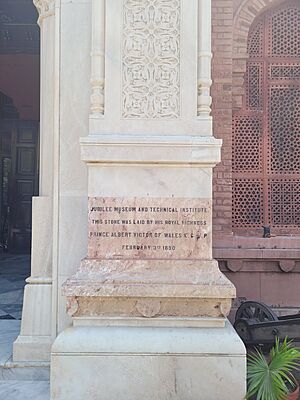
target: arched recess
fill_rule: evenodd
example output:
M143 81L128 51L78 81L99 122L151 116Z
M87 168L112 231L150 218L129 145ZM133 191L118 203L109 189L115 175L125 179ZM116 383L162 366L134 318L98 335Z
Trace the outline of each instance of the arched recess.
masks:
M235 3L233 23L233 109L237 109L242 107L242 101L244 94L244 78L246 71L246 65L248 57L248 48L247 48L249 33L250 29L256 18L271 9L281 4L285 4L287 0L243 0L242 2L239 0L234 0Z
M237 232L254 233L261 232L263 226L271 227L271 230L277 234L291 234L300 232L300 80L300 5L298 0L290 0L282 2L276 1L271 8L265 8L262 14L257 8L257 16L249 27L246 48L239 39L235 41L236 47L245 58L239 57L240 69L235 68L236 90L233 118L233 230ZM248 13L240 11L240 17L235 17L235 24L240 30L247 19L249 23L255 14L247 1Z

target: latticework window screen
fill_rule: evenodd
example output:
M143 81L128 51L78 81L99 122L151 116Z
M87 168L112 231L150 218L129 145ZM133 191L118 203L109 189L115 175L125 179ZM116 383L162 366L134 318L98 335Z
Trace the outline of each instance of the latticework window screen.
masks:
M277 233L291 234L300 231L300 1L287 2L280 7L269 11L255 22L249 35L248 47L249 59L247 65L245 99L243 109L235 113L233 119L233 230L238 231L261 231L263 226L268 226Z

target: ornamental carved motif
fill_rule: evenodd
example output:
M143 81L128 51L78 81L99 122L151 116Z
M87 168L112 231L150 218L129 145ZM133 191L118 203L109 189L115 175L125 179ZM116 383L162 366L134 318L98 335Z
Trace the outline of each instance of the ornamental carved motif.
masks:
M52 15L54 12L55 4L55 0L33 0L33 2L38 11L39 15L39 22L40 22L42 18Z
M152 318L158 315L160 311L161 307L161 302L158 300L145 299L143 300L139 300L137 303L136 308L139 313L144 317L148 318Z
M160 118L176 118L180 116L180 19L181 11L180 0L124 0L123 5L122 82L122 114L123 118L155 119Z

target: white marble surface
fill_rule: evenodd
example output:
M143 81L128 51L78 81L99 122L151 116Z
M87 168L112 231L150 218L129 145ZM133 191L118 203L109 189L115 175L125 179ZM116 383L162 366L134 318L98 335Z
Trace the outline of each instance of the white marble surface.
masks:
M140 400L164 400L168 399L177 400L244 400L245 390L241 377L244 373L244 359L235 357L214 357L168 356L164 357L156 356L114 356L106 355L102 357L91 356L79 358L75 356L70 356L52 361L55 368L55 372L61 374L60 384L56 385L57 381L56 376L52 376L53 387L51 400L80 400L84 399L95 400Z
M31 272L31 277L26 279L26 282L30 282L35 284L26 284L24 294L24 303L23 300L23 291L25 283L25 278L30 274L29 270L30 260L30 256L4 256L0 266L1 270L0 287L0 310L17 319L21 319L22 313L22 304L24 311L20 329L20 323L15 324L16 330L6 329L5 323L14 325L14 322L0 320L0 330L6 330L3 335L8 335L11 341L15 340L17 334L21 331L16 347L18 351L15 352L15 361L50 360L51 328L51 297L52 293L51 282L51 268L50 264L51 252L49 248L50 237L49 226L50 224L51 204L49 197L35 197L33 201L33 236ZM48 346L45 356L45 340L48 336ZM13 348L11 342L9 352Z
M60 206L62 218L60 220L60 231L61 243L59 243L60 248L59 267L59 275L71 275L78 268L80 260L86 256L87 248L88 228L87 223L88 219L87 215L88 211L87 196L65 195L60 200ZM60 288L58 293L60 296Z
M220 152L222 140L213 138L212 136L200 137L202 136L191 136L187 130L186 135L179 136L139 135L117 134L95 134L81 139L82 159L87 162L93 162L97 161L102 164L107 162L124 163L159 164L188 166L193 165L214 167L220 160ZM201 131L201 124L198 129Z
M207 168L185 168L162 166L138 166L122 165L102 166L95 164L89 167L89 196L94 197L169 197L196 198L211 198L212 194L211 185L211 170Z
M65 311L65 299L61 294L61 285L66 278L76 271L82 258L86 256L87 248L87 169L85 165L80 159L80 137L88 135L88 120L90 101L90 62L91 20L91 0L76 0L74 1L62 1L59 7L59 21L57 25L57 48L59 52L59 63L57 72L59 81L59 98L57 114L59 121L57 136L57 163L55 188L57 204L53 215L56 232L56 239L54 244L53 265L54 290L52 316L52 327L54 336L70 324Z
M51 217L52 215L52 201L50 196L39 196L37 197L33 197L32 202L32 238L31 261L31 278L34 278L42 280L48 278L51 282L52 268L52 248L49 244L51 243L52 239Z
M70 354L75 351L82 357L85 353L90 355L111 354L178 354L216 356L220 355L245 356L245 348L241 340L229 322L226 322L225 327L210 327L190 328L173 326L168 328L162 327L154 327L144 326L142 322L137 326L99 326L93 325L93 320L84 326L72 327L67 329L57 337L52 347L52 356L57 357L64 355Z
M51 400L81 400L85 398L97 400L101 392L101 400L131 400L135 399L152 400L243 400L245 393L245 381L246 371L244 346L228 323L225 328L202 328L122 327L81 326L64 331L57 339L52 349Z
M0 381L0 398L4 400L50 400L50 386L49 382L45 381Z
M156 61L164 58L159 55L164 52L180 62L180 81L177 101L180 111L176 118L161 118L154 112L154 118L143 118L143 113L136 107L137 118L124 118L122 111L122 105L128 98L122 86L122 79L126 73L126 65L123 61L127 48L124 44L124 38L126 34L126 26L123 26L123 17L124 9L122 0L107 2L106 9L106 22L105 39L106 43L105 60L105 117L91 118L90 129L92 133L131 133L135 132L144 135L156 133L167 135L189 134L200 136L211 135L211 117L197 118L197 84L198 78L204 78L205 71L202 67L199 75L197 59L198 55L197 46L198 26L202 25L197 13L198 1L186 0L181 2L181 14L174 29L180 29L180 38L174 46L170 45L168 51L159 51L161 43L165 40L168 48L169 41L159 35L160 31L159 26L154 34L159 36L156 38L157 50L153 63L159 71L160 66ZM142 34L146 43L151 41L151 34L144 30ZM135 31L134 22L129 35L138 37L139 32ZM147 7L145 7L145 15L142 15L145 21L151 20L151 16L147 15ZM200 49L202 58L204 50L206 54L210 54L210 45L206 49ZM137 57L137 65L140 65L139 52L134 53ZM94 32L101 30L101 24L97 24ZM209 25L206 34L210 38ZM156 92L159 98L158 92L164 88L159 87ZM205 12L201 18L206 19ZM142 96L142 92L137 94ZM159 3L155 6L160 7ZM130 58L130 50L128 54Z
M14 343L13 350L14 348L13 355L14 361L49 361L50 359L49 355L52 342L51 331L51 306L52 284L27 284L25 288L24 297L24 311L21 326L20 334Z

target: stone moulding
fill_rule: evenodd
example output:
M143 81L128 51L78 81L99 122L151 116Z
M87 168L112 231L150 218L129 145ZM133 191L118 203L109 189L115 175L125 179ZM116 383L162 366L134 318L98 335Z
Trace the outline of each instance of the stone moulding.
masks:
M114 317L118 316L127 317L144 317L148 318L165 317L199 317L225 318L229 313L232 299L235 295L235 288L225 276L219 271L217 262L213 260L184 261L146 260L107 260L83 259L77 273L63 285L63 295L68 298L68 313L75 317Z
M215 327L224 328L226 323L226 319L222 317L220 318L215 318L209 317L209 318L187 317L189 318L181 317L158 317L154 318L136 317L125 317L121 316L113 317L85 317L73 317L73 323L74 327L81 326L79 327L89 326L92 324L97 327L107 327L111 326L128 327L133 327L141 325L145 327L166 327L171 328L173 327L178 328L182 327L187 328L217 328Z
M220 161L222 141L213 137L175 136L157 136L147 137L121 134L119 135L91 135L81 139L81 159L88 163L96 162L101 163L125 163L158 164L184 164L189 165L193 164L205 167L213 167Z
M231 299L218 299L218 300L206 298L196 299L170 298L125 298L112 298L97 296L87 297L79 296L77 297L68 297L67 304L67 311L69 315L75 318L117 318L171 318L224 318L228 316L231 308Z

